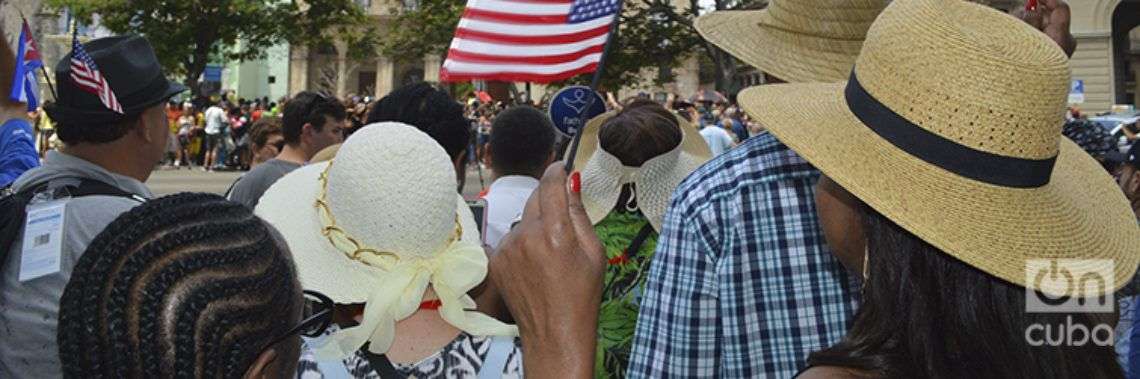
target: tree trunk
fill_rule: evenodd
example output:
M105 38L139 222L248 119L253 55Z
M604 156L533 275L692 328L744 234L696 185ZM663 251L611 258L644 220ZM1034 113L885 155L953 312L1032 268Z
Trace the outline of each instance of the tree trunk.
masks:
M722 51L717 51L720 58L719 62L717 63L718 73L718 82L721 82L718 91L727 94L734 94L740 90L736 76L737 72L737 67L735 58Z
M191 90L192 99L205 94L202 93L201 86L197 85L199 77L202 75L207 65L209 57L209 48L215 41L208 40L203 36L196 41L195 49L190 61L184 62L185 71L187 75L185 81Z
M736 68L732 57L722 50L706 42L705 44L711 48L710 52L713 57L715 67L717 68L716 83L717 91L727 94L734 93L735 89L734 81L735 81ZM715 0L715 8L718 12L727 9L725 0Z
M193 98L203 95L201 88L198 84L198 79L203 73L207 65L208 54L205 53L201 54L196 53L193 62L185 65L187 74L184 83L190 89L192 97Z

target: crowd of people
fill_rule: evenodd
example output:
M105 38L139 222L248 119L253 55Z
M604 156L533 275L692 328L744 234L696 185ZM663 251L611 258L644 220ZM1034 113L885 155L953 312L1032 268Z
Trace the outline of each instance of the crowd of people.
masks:
M1074 41L1068 29L1069 8L1058 0L1045 0L1013 17L972 2L931 0L773 0L766 11L718 11L696 20L702 37L764 73L767 84L746 88L729 101L614 99L579 131L577 149L534 104L502 104L474 98L461 101L425 82L399 88L379 99L334 97L307 90L281 100L171 102L187 89L163 75L150 43L140 36L109 36L84 45L123 104L121 114L72 82L70 63L55 66L60 98L43 106L61 146L18 176L0 202L0 377L489 378L731 377L736 378L1120 378L1140 376L1140 329L1133 328L1140 256L1140 143L1122 150L1076 114L1064 115ZM185 193L155 198L144 183L163 158L173 166L250 166L224 195ZM471 165L487 170L491 184L475 203L460 194ZM0 112L25 135L32 126L20 104L0 103ZM1057 276L1060 269L1097 276L1101 287L1077 289ZM1075 295L1085 305L1108 300L1107 308L1048 308ZM0 66L14 64L13 53L4 45ZM1085 331L1083 343L1072 340L1073 327Z
M195 167L208 171L245 171L275 157L283 147L280 129L283 106L290 98L286 96L273 101L266 97L254 99L239 98L232 90L217 95L200 97L183 101L169 100L165 107L171 135L166 153L161 161L162 169L191 169ZM28 115L34 127L37 149L41 158L46 155L47 151L59 148L63 144L55 133L55 123L48 114L41 109ZM349 134L363 126L363 120L373 101L369 98L350 95L342 102L349 115L344 133Z
M287 98L272 102L267 98L249 100L235 97L232 91L218 96L208 97L204 96L184 101L170 100L164 105L170 134L161 164L164 169L175 169L199 167L204 170L245 170L276 155L277 141L267 141L266 137L278 133L270 131L279 128L281 110L278 104L284 102ZM48 151L60 148L63 144L56 132L56 122L42 109L29 113L28 117L35 126L36 146L40 157L45 157Z
M688 101L674 93L666 96L659 104L667 110L686 122L689 128L696 128L714 157L765 131L761 125L756 123L733 102L726 97L721 96L715 99L701 100L695 95L688 98L695 101ZM493 122L499 114L514 104L481 100L473 94L467 98L465 113L472 124L474 139L469 149L469 161L483 162L485 149L490 140ZM607 110L622 110L627 104L653 102L648 93L641 93L618 101L612 92L606 92ZM518 102L541 110L550 100L548 96L540 102ZM480 168L487 166L480 162Z

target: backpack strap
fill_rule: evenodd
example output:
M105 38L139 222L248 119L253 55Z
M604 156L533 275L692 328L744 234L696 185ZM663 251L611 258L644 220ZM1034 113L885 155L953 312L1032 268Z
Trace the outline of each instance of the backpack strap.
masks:
M36 194L49 188L49 183L45 182L13 193L10 188L6 188L0 196L0 225L0 269L6 260L8 255L23 226L27 213L27 207ZM79 197L97 195L103 195L129 198L141 203L147 200L136 194L131 193L97 180L84 178L79 178L79 184L64 185L53 189L53 195L57 197L66 194L72 197Z
M62 186L61 189L66 188L72 197L80 197L98 195L122 197L131 199L141 203L146 201L146 199L138 195L121 189L98 180L82 178L77 186Z
M241 175L237 179L232 182L225 192L223 196L225 198L230 201L230 197L232 194L232 192L238 183L239 182L244 178L245 174Z

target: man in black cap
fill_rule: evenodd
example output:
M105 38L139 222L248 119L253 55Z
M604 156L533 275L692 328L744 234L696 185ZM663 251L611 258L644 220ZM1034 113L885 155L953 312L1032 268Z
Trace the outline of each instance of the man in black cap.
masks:
M63 222L56 224L37 224L42 218L27 217L13 245L0 247L7 255L0 263L0 342L0 377L61 377L56 341L56 327L60 296L74 266L92 239L116 217L152 195L144 183L164 154L169 132L163 106L166 101L187 88L165 78L149 41L137 36L118 36L94 40L83 46L89 59L73 50L56 64L55 81L58 85L58 100L44 108L57 125L58 136L66 145L59 151L48 152L42 166L24 173L12 186L15 192L31 191L57 200L46 203L31 201L27 212L42 212ZM96 70L100 73L107 92L94 91L86 79L101 76L91 74ZM32 246L24 246L24 235L34 231ZM73 68L89 62L87 72L73 73ZM73 54L81 59L73 63Z

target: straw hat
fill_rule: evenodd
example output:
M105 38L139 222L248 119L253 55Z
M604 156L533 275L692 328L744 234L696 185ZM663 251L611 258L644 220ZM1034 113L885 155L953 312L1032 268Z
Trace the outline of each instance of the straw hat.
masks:
M845 79L859 53L867 30L889 0L772 0L765 10L735 11L718 11L698 18L695 25L701 36L746 63L788 82L837 82Z
M742 106L783 142L864 202L902 227L955 258L1006 281L1056 296L1069 290L1064 280L1047 283L1026 280L1028 259L1082 259L1086 263L1067 267L1076 270L1108 270L1105 260L1114 263L1114 290L1128 282L1140 261L1140 229L1120 189L1097 162L1060 134L1069 84L1069 60L1053 41L1020 20L980 5L960 1L900 0L889 6L871 28L866 42L848 83L768 85L748 88L739 95Z
M579 167L582 177L581 199L592 224L597 224L617 205L623 184L632 183L636 185L636 198L638 207L656 231L660 232L663 218L673 192L682 180L712 157L708 146L695 128L685 120L676 118L682 132L682 141L675 149L647 161L639 167L623 166L620 159L601 148L598 135L602 125L619 111L612 111L590 119L582 131L579 151L573 167Z
M339 142L338 144L331 145L321 150L314 155L309 161L309 163L317 163L329 161L335 157L341 146Z
M366 303L361 326L342 330L327 344L317 349L319 356L342 357L351 354L367 341L371 341L370 349L380 355L388 350L394 335L394 322L414 313L429 283L442 302L441 315L446 321L460 329L476 335L517 335L516 329L473 311L475 304L466 293L484 280L487 270L487 258L479 242L478 231L469 210L456 192L456 179L447 154L432 138L412 126L386 121L363 128L348 139L332 161L305 166L290 173L276 182L261 199L255 213L277 228L289 244L303 287L323 292L339 304Z

